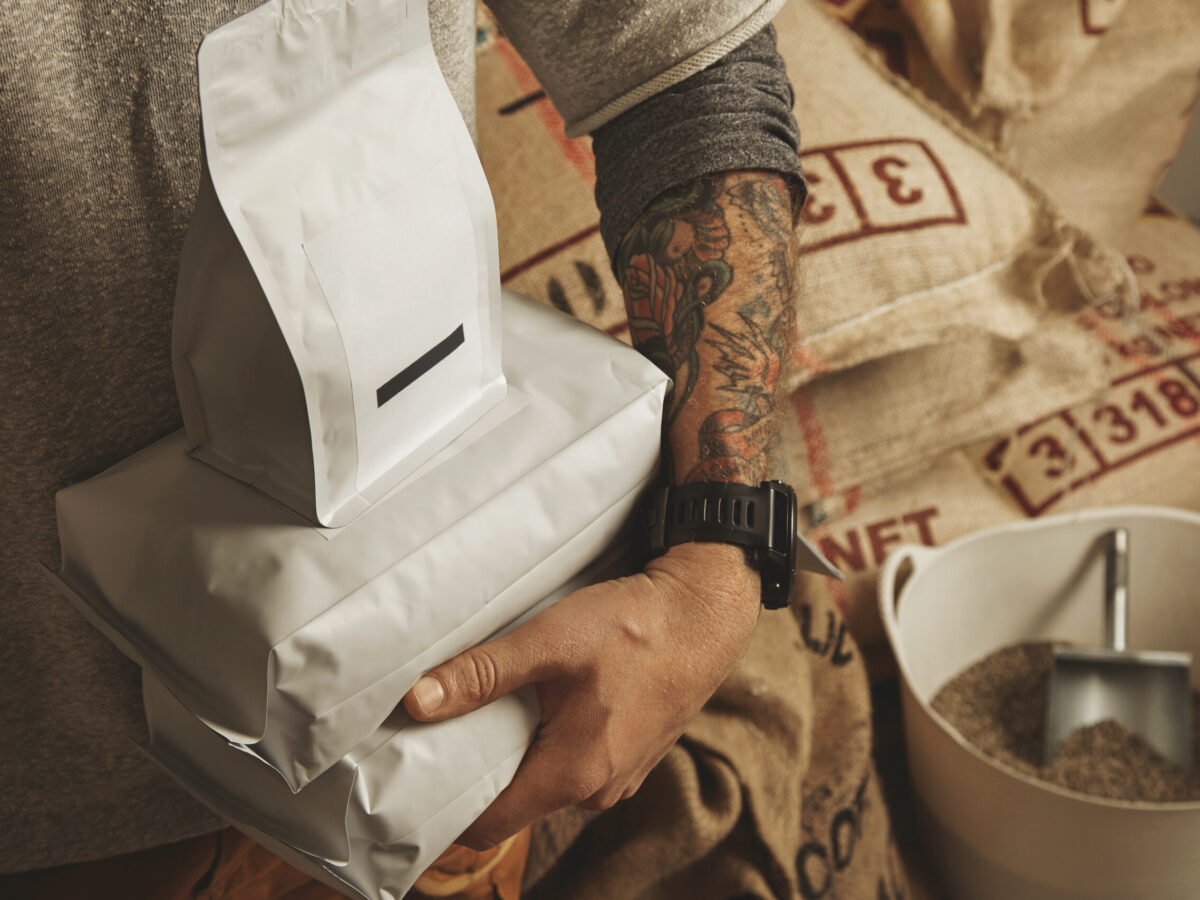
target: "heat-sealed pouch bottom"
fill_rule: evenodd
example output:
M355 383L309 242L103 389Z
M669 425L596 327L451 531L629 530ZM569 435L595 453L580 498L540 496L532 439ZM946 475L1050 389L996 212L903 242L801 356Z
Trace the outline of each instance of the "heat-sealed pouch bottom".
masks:
M60 492L57 499L63 566L57 580L82 611L222 739L267 761L297 791L374 733L419 675L506 625L594 560L617 536L656 470L666 377L631 348L558 312L507 291L504 298L504 369L517 401L479 424L350 525L336 530L317 528L278 502L187 455L182 434L170 436L98 476Z
M143 691L150 736L146 751L204 803L259 842L305 872L348 895L369 900L395 900L405 894L421 874L483 812L511 780L537 728L541 714L534 687L523 688L459 718L433 724L414 723L399 707L376 731L298 793L293 793L264 762L230 744L193 716L152 673L143 672ZM499 633L508 631L578 588L633 571L631 557L616 547Z

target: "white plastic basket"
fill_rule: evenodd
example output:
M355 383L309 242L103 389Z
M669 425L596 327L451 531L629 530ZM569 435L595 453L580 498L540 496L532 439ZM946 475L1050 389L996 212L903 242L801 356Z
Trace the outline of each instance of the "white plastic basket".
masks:
M962 670L1001 647L1025 641L1062 640L1097 644L1102 638L1103 557L1097 539L1118 524L1131 532L1130 636L1133 648L1200 652L1200 515L1173 509L1131 506L1090 510L1059 517L1007 525L971 534L940 548L900 546L889 557L881 573L879 596L884 624L899 666L906 742L924 849L953 900L1194 900L1200 896L1200 803L1146 804L1093 798L1034 780L999 763L970 746L930 705L939 689ZM909 564L912 569L899 592L896 579ZM1193 688L1200 687L1199 666L1192 672Z

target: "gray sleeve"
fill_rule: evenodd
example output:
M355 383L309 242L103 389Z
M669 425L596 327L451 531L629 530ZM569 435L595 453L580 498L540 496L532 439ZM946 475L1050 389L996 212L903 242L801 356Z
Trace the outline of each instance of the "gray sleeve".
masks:
M524 59L564 119L567 138L588 134L632 107L718 61L768 24L784 5L785 0L486 0L505 34Z
M800 130L792 113L794 95L783 61L776 49L775 30L770 24L714 64L633 107L597 129L592 135L596 164L596 201L601 213L600 228L611 261L615 257L621 240L648 204L663 191L708 174L724 171L755 169L775 171L790 179L794 211L797 215L806 193L798 155Z

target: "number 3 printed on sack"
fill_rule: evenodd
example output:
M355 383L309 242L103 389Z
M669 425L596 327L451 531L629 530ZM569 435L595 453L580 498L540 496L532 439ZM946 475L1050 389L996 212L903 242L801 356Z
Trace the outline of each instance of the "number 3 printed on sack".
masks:
M810 150L800 155L809 188L808 200L802 212L801 252L808 252L885 233L920 229L939 225L967 223L958 192L939 160L925 143L911 138L836 145Z
M1029 425L994 445L985 458L985 467L996 472L1007 458L1010 464L1002 481L1029 516L1041 514L1070 490L1092 481L1163 448L1200 434L1200 378L1195 371L1200 353L1115 379L1102 402L1062 411Z

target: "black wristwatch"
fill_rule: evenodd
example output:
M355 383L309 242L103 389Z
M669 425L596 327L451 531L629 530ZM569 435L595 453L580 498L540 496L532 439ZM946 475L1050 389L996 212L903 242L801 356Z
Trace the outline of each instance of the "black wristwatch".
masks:
M760 571L763 606L770 609L787 607L797 568L842 579L842 574L814 547L797 532L797 502L794 490L782 481L765 481L756 487L741 484L705 482L660 488L651 494L644 508L643 521L649 532L648 545L652 554L660 554L673 545L692 541L730 543L742 546L750 563Z

